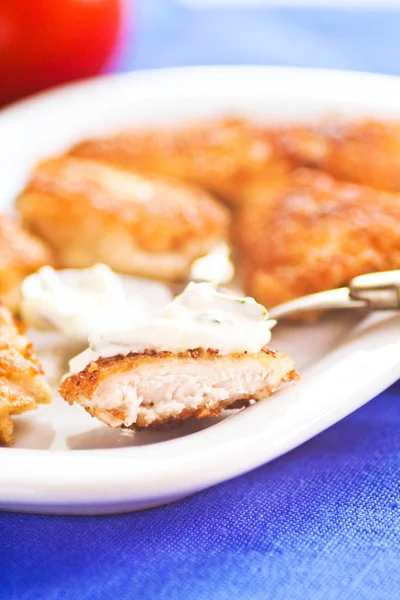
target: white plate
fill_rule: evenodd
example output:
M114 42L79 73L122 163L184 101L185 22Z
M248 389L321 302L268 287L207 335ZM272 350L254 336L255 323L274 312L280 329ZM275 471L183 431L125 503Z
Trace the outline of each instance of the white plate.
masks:
M70 407L57 398L52 404L16 418L16 447L0 450L0 507L17 510L60 513L107 513L145 508L169 502L245 472L277 457L320 432L371 399L400 377L400 318L391 313L371 316L363 320L353 314L333 315L314 325L280 326L273 332L273 346L289 352L296 360L302 375L302 382L267 400L227 418L187 423L176 431L165 433L132 433L111 430L90 417L78 406ZM264 121L290 118L308 120L333 111L354 115L400 116L400 81L395 78L356 73L261 67L209 67L146 72L104 78L62 88L20 104L0 114L0 207L10 207L14 195L23 185L29 169L37 159L62 150L72 143L88 135L99 134L129 125L156 125L230 113L241 114ZM51 339L46 341L45 361L51 370L66 358L48 350Z

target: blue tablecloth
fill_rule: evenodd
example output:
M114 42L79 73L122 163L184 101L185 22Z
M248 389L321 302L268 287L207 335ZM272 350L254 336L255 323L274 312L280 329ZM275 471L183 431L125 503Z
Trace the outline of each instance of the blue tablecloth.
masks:
M360 410L296 450L266 466L190 498L162 508L127 515L104 517L57 517L14 514L0 514L0 600L84 600L88 599L243 600L383 600L400 598L400 436L400 387L399 383ZM117 70L208 63L256 63L353 68L395 73L400 72L400 11L352 11L249 8L191 9L171 0L144 0L137 2L134 35L130 35L131 25L127 23L124 43L117 60Z

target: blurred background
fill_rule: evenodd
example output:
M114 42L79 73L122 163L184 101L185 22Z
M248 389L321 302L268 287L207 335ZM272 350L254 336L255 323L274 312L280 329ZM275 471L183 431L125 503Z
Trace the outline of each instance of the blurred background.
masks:
M0 0L0 106L30 94L64 82L101 73L139 69L207 64L274 64L361 70L396 74L400 72L400 0L307 0L94 0Z

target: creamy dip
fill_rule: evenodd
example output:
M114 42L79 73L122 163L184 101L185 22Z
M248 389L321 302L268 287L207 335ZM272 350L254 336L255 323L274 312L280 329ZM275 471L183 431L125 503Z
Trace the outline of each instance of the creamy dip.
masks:
M22 296L22 314L28 324L39 329L54 329L73 339L87 342L90 333L117 329L128 326L132 327L148 318L148 313L143 310L143 302L128 297L120 277L104 264L99 264L87 269L70 269L57 271L47 265L24 280L21 290Z
M190 282L184 291L165 307L160 316L134 328L118 330L91 335L89 339L90 348L73 359L70 364L71 371L76 372L81 370L90 362L99 358L147 350L180 352L195 348L214 349L223 354L232 353L257 353L271 340L271 328L275 325L275 321L268 319L267 310L252 298L240 298L220 293L212 283L198 283Z

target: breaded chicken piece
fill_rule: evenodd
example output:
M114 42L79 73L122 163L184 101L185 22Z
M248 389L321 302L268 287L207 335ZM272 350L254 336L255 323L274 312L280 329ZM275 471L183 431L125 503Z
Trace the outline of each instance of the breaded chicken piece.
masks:
M7 308L0 306L0 444L13 444L13 422L11 417L36 408L39 403L48 403L52 400L50 388L45 379L43 370L37 355L32 345L22 333L20 328Z
M264 349L256 354L234 354L222 355L216 350L196 349L181 353L147 351L99 359L91 363L80 373L70 375L64 379L59 392L69 403L78 402L92 415L111 427L143 428L183 420L192 417L202 418L219 415L224 408L237 408L248 405L251 400L261 400L279 389L281 383L298 379L292 359L283 354Z
M379 191L372 188L338 182L328 175L316 170L298 169L274 191L270 190L262 203L244 208L238 216L235 226L235 240L242 254L242 264L246 285L246 292L254 296L258 302L270 307L299 296L345 285L355 276L370 272L400 268L400 196Z
M28 184L17 199L17 206L26 225L50 244L56 253L61 267L74 268L89 267L98 262L106 264L116 271L129 274L173 280L185 277L193 261L204 255L225 237L228 223L228 212L207 193L191 186L156 178L150 178L95 161L73 157L60 157L42 162L35 169Z
M266 185L286 172L286 163L274 154L273 147L264 131L244 119L236 118L223 118L210 120L177 128L163 129L142 132L137 130L123 132L118 135L97 139L83 141L69 151L72 155L102 160L129 169L137 169L143 172L157 173L182 179L196 184L210 191L234 205L244 202L248 196L248 187Z
M29 275L45 265L54 265L54 257L46 243L35 236L24 230L21 226L17 217L9 214L0 214L0 302L12 310L17 311L19 307L20 295L20 286L25 277Z
M347 120L339 117L327 117L315 125L304 125L284 126L276 129L273 134L278 151L284 154L293 165L318 168L324 170L338 179L393 192L400 192L400 122L383 121L372 119Z

